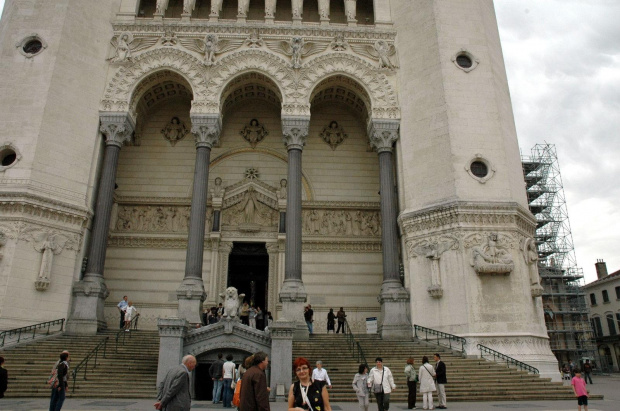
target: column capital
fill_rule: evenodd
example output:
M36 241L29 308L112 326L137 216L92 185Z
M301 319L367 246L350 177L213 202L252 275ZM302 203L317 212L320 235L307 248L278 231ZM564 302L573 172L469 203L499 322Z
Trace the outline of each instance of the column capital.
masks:
M391 120L371 119L368 128L368 134L371 146L376 149L378 153L387 151L391 153L393 144L399 137L400 120Z
M100 132L105 135L106 138L105 145L113 145L120 148L123 144L131 139L135 126L132 117L126 112L100 112Z
M196 142L196 148L203 147L211 148L219 142L221 130L221 117L217 114L206 115L202 114L200 115L196 114L191 116L191 120L192 124L191 131L194 135Z
M310 116L301 116L297 117L282 117L282 125L283 141L288 150L296 149L303 150L309 131Z

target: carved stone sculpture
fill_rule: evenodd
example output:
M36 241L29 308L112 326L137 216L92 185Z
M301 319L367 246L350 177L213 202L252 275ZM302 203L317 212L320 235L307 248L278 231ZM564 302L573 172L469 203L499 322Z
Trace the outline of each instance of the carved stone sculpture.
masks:
M62 235L56 234L46 234L44 238L35 242L34 246L35 250L42 253L41 263L37 279L35 282L35 288L40 291L45 291L51 285L51 272L53 264L54 255L57 255L61 253L68 239Z
M347 138L347 134L343 130L336 121L332 121L328 126L324 127L323 131L320 134L320 136L334 151L338 145L339 145Z
M302 57L308 57L314 54L322 52L328 47L328 43L320 43L310 42L306 43L302 37L294 37L289 41L278 40L272 41L266 41L265 43L269 49L277 53L281 53L291 57L292 68L301 68L302 61Z
M183 14L187 15L191 15L192 11L195 9L196 1L197 0L184 0L183 3Z
M0 262L3 258L4 254L2 250L2 248L6 245L7 239L7 237L5 233L1 231L0 232Z
M188 228L190 211L189 206L156 206L134 205L121 205L118 208L115 230L121 232L168 232L173 233L182 232L186 232ZM207 209L207 220L211 220L211 210Z
M280 189L277 190L276 194L278 199L279 199L283 200L287 198L287 180L285 179L281 179L280 182Z
M260 37L258 30L253 30L249 37L246 39L245 44L250 48L259 48L263 46L264 42Z
M337 33L335 37L333 42L330 45L333 51L344 51L347 49L348 45L343 33Z
M157 15L164 15L166 10L168 7L169 0L157 0L156 3L156 9L154 14Z
M440 298L443 296L442 279L439 262L443 253L449 250L457 250L459 245L457 237L445 236L437 239L423 240L418 243L407 243L408 251L412 257L422 256L426 258L430 261L431 275L431 285L427 290L430 295L434 298Z
M224 299L223 306L224 308L223 317L228 317L233 319L239 316L240 310L245 294L238 294L238 290L234 287L228 287L224 293L219 294L220 298Z
M112 55L107 59L114 63L123 63L131 61L133 53L140 51L153 46L158 42L158 38L134 38L133 34L129 32L124 32L112 38L110 43L112 47L113 51Z
M220 13L222 9L223 0L211 0L211 12L210 17L213 17L218 18Z
M368 45L350 44L351 48L357 53L378 61L378 69L387 69L391 70L397 68L397 65L390 59L395 58L396 52L395 46L386 42L385 40L378 40L372 45Z
M302 213L302 234L309 235L363 237L375 237L380 235L381 231L379 213L375 211L369 211L329 210L304 210Z
M161 130L163 136L173 147L179 141L183 139L189 132L183 121L182 121L177 117L172 117L171 121Z
M537 265L538 259L538 253L537 248L535 242L533 238L524 238L522 249L524 258L529 270L530 284L531 293L533 298L542 296L543 292L543 288L540 283L540 278Z
M180 39L182 45L190 50L203 55L203 61L206 66L213 66L216 62L216 55L241 47L245 41L245 39L226 39L220 40L216 34L211 33L206 35L204 39Z
M330 0L320 0L318 1L319 13L321 21L329 21L330 4Z
M357 21L356 18L356 0L345 0L345 12L347 19L348 23L354 23Z
M244 18L246 18L249 10L249 5L250 1L248 0L238 0L238 13L237 17Z
M259 123L257 119L252 119L249 124L245 126L240 132L240 134L245 140L249 142L252 148L256 148L257 144L265 138L269 134L265 127Z
M163 36L162 35L161 42L162 46L168 47L172 47L177 45L178 39L173 31L167 30Z
M275 18L276 6L276 1L278 0L265 0L265 18L268 19L273 19Z
M498 244L498 237L497 233L492 233L488 236L486 244L475 246L472 250L471 263L477 274L505 275L509 275L514 269L514 262L509 252L505 247Z
M210 190L212 198L222 198L224 194L225 189L222 186L222 180L220 177L216 177L214 183L214 185Z

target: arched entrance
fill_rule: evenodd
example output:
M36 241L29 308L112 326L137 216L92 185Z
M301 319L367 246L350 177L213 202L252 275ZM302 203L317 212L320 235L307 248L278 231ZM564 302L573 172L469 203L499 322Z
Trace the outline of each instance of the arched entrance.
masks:
M268 305L269 281L269 256L266 247L266 243L255 243L233 242L233 247L229 257L227 286L237 288L238 292L245 294L244 301L257 308L258 306L263 312ZM262 323L257 320L257 328L261 330L264 328Z

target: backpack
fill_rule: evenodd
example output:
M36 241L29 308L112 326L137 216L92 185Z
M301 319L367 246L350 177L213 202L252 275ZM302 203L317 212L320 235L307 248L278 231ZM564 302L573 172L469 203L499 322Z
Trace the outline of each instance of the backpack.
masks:
M58 375L58 371L57 367L54 367L47 381L47 385L49 389L54 389L58 388L59 384Z

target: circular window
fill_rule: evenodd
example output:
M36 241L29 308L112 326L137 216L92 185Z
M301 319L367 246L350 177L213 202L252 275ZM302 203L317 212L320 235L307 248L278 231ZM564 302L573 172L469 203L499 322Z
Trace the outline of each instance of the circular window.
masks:
M20 160L21 156L19 152L13 145L9 143L4 143L6 144L0 145L0 172L13 166Z
M27 42L23 47L23 51L28 54L36 54L41 51L42 47L43 49L43 44L38 39L34 39Z
M484 162L480 161L474 161L473 163L472 161L470 168L473 175L479 178L483 178L487 176L488 174L488 168L486 164Z
M456 57L456 62L459 67L468 69L472 67L473 63L471 59L466 55L460 55Z

